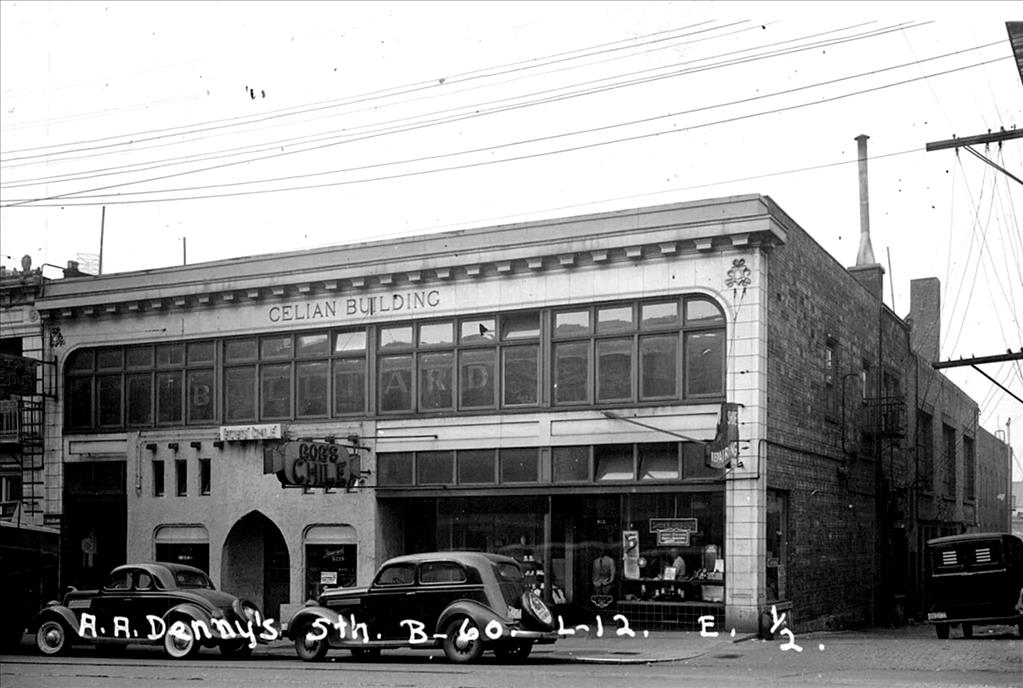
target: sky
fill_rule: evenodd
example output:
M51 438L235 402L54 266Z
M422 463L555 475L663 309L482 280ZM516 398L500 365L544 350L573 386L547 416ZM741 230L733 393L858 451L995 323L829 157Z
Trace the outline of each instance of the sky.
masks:
M925 151L927 143L1023 126L1023 83L1013 59L1004 22L1023 18L1009 2L138 2L32 2L0 2L0 261L13 269L25 254L51 278L71 259L96 272L112 273L536 219L752 193L767 194L844 266L854 265L860 232L856 136L869 135L870 222L874 255L886 270L885 301L898 315L908 315L910 279L936 277L942 282L942 361L1023 349L1023 186L966 150ZM984 428L1012 435L1017 480L1023 480L1023 404L969 367L946 373L979 403ZM975 150L1020 178L1023 138ZM981 368L1017 396L1023 398L1023 363L1016 361Z

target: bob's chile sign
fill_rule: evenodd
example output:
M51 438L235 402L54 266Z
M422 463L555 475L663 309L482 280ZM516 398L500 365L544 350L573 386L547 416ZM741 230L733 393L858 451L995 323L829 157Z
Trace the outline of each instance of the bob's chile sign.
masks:
M283 486L335 488L345 488L351 486L360 476L360 460L357 454L344 445L325 442L305 441L289 441L278 446L265 448L264 457L264 473L275 473Z

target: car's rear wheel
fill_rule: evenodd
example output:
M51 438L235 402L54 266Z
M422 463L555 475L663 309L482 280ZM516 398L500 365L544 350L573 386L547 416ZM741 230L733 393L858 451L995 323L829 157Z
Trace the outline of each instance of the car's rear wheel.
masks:
M353 657L354 658L361 661L370 661L378 659L381 654L381 650L378 648L352 648L350 651Z
M973 624L963 623L962 628L963 637L966 639L971 639L973 636Z
M36 644L38 651L45 655L54 656L66 653L70 645L68 630L64 623L55 619L50 619L43 622L36 631Z
M948 624L935 624L935 630L938 638L944 640L949 638L950 628Z
M311 662L321 661L326 655L329 648L329 644L326 636L315 640L311 637L313 628L312 625L308 625L299 632L296 636L294 642L297 656L304 661Z
M188 622L182 619L178 619L170 622L163 639L164 652L173 659L186 659L194 656L200 651L200 644Z
M529 655L534 644L530 641L510 641L495 646L493 650L496 657L502 661L517 662L525 660Z
M444 631L443 650L449 661L456 663L469 663L478 660L483 653L483 646L480 629L472 620L465 617L460 617L449 622Z
M234 659L242 659L251 655L253 649L247 640L243 639L241 640L230 640L219 643L219 648L222 655L227 658Z

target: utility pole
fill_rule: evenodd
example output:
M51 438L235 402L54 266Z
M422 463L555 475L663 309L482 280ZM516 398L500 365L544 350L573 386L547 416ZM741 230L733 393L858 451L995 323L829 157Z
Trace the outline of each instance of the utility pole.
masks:
M183 262L183 265L187 265L187 237L182 237Z
M105 219L105 206L102 206L101 219L101 227L99 248L98 271L99 276L103 274L103 263L104 241Z

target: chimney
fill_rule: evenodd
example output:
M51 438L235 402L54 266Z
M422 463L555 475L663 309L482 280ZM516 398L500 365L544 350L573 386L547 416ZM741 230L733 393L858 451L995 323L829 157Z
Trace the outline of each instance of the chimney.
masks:
M883 282L884 270L882 266L876 262L871 243L869 217L869 197L867 167L867 135L860 135L855 138L858 145L859 189L860 207L860 238L855 267L848 269L851 275L873 295L880 301L883 300Z
M931 364L938 360L940 353L940 282L936 277L910 280L911 298L909 319L911 323L910 340L911 348Z

